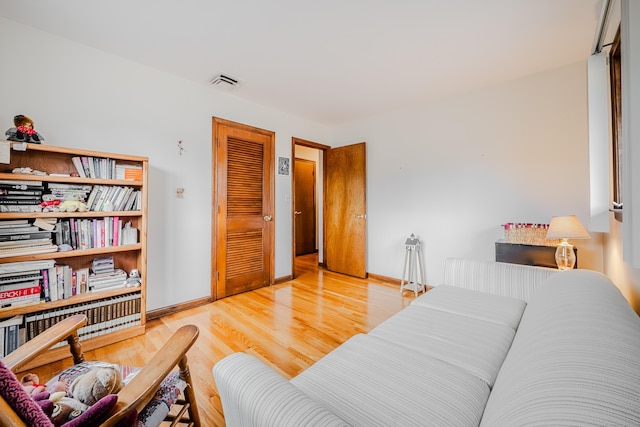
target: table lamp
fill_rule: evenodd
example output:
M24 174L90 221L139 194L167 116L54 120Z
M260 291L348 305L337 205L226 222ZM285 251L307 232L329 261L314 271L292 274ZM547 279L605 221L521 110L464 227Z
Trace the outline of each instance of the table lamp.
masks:
M552 217L546 237L546 239L563 239L558 245L555 255L555 259L559 270L564 270L571 269L575 266L576 258L573 249L573 245L568 243L568 239L587 239L591 237L575 215L561 216Z

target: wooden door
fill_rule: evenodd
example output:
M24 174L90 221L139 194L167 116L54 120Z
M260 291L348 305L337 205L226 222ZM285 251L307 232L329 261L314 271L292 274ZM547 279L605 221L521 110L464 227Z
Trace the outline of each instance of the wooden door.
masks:
M313 161L302 159L295 159L294 175L295 183L294 205L295 227L295 255L298 256L315 252L316 248L316 165Z
M326 266L329 270L363 278L366 276L366 148L365 142L353 145L326 150L325 237Z
M216 299L255 289L273 283L274 267L274 227L273 223L274 201L274 132L264 130L220 119L213 118L214 150L214 187L213 207L214 219L212 227L212 281Z

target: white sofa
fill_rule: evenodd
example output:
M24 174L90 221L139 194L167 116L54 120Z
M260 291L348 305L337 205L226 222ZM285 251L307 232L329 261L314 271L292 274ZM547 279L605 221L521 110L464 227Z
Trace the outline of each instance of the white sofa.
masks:
M456 426L556 426L561 425L640 426L640 320L616 287L603 274L585 270L564 271L502 263L450 259L446 261L444 283L415 299L410 305L366 334L355 335L302 373L288 381L254 357L241 353L229 355L214 366L213 372L222 403L227 426Z

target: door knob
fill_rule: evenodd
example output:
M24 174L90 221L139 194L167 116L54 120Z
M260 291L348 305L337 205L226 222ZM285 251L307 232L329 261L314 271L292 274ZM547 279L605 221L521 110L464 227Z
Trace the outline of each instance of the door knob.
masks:
M266 221L270 221L272 220L272 216L268 215L267 215L262 218Z
M294 211L294 214L296 215L300 215L303 213L300 211Z
M363 214L359 215L355 215L355 218L360 219L366 219L366 214Z

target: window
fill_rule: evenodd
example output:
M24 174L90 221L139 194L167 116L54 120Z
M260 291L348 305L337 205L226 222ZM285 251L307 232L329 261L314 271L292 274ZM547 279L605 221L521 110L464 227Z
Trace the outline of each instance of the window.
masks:
M621 89L621 67L620 44L620 27L617 31L610 52L611 109L612 121L612 158L613 188L613 197L614 207L621 207L623 200L622 181L622 163L623 165L622 137L621 133L622 127L622 113L621 108L622 104ZM618 214L615 219L619 219Z

